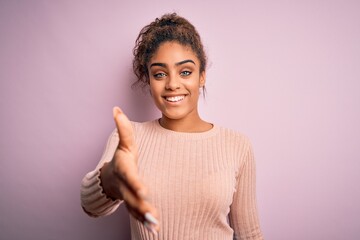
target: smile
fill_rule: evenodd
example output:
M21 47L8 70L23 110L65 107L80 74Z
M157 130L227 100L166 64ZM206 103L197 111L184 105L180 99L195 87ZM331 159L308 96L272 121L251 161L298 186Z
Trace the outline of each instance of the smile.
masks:
M172 102L177 102L182 101L185 97L185 95L182 95L178 96L174 96L168 97L164 97L167 101Z

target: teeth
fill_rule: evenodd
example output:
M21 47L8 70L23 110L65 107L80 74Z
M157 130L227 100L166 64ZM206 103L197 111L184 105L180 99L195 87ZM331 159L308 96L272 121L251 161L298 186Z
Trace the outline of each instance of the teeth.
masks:
M185 96L175 96L173 97L166 97L166 100L172 102L177 102L183 100Z

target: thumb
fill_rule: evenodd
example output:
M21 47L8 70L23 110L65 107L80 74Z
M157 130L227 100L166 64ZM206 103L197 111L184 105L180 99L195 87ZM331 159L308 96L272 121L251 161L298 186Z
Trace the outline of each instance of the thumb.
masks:
M129 150L133 149L134 143L134 139L132 125L130 121L127 117L122 111L119 107L114 107L113 110L113 116L115 121L119 136L120 139L118 147L120 149L124 149Z

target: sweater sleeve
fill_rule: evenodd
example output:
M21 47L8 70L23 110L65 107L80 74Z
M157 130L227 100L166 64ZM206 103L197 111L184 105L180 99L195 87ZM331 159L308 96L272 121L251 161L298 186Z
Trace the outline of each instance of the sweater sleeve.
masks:
M100 170L105 162L111 161L113 157L119 142L119 137L116 128L112 133L109 138L102 156L100 161L94 170L86 174L81 183L81 204L83 209L89 216L96 217L109 215L117 209L121 202L120 200L113 200L106 196L101 185L100 174Z
M256 201L256 177L255 162L253 153L251 145L248 140L244 149L244 154L242 154L242 159L239 172L238 173L236 185L236 192L234 193L233 202L230 208L229 220L231 226L234 230L234 239L259 240L263 240L263 236L260 227L257 210Z

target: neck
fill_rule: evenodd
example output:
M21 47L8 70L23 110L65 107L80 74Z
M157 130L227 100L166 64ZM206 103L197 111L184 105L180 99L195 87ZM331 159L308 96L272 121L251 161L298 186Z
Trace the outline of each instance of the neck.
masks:
M213 126L212 124L205 121L200 118L200 116L195 117L191 119L171 119L163 115L159 122L161 126L167 129L178 132L204 132L210 130Z

